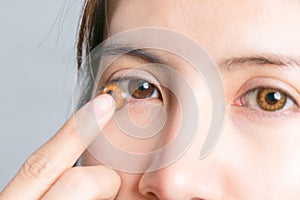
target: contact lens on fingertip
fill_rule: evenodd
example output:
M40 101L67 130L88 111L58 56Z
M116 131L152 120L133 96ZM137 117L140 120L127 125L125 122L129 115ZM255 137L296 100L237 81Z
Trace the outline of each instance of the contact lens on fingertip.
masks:
M118 110L122 108L125 105L126 101L126 94L122 86L115 82L114 83L110 83L108 84L102 89L101 94L108 94L112 96L114 98L115 102L116 110Z

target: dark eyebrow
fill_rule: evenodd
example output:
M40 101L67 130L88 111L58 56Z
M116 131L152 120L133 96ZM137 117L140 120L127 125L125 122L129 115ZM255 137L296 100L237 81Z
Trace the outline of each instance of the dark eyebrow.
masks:
M217 64L221 71L229 71L234 69L239 68L243 65L251 65L252 67L259 66L263 66L270 65L274 67L283 68L291 68L295 69L300 70L300 57L294 57L281 54L257 53L247 56L234 57L223 59ZM166 62L159 56L150 52L148 48L139 48L126 44L111 44L103 47L102 51L104 55L116 55L125 54L140 58L150 63L156 63L165 64Z
M163 64L164 62L160 57L154 54L149 52L149 49L145 48L141 49L130 45L122 44L109 44L111 45L104 46L101 52L104 54L102 55L122 55L124 54L140 58L150 63L158 63Z
M248 56L234 57L226 59L222 59L222 60L218 65L220 68L220 70L231 70L242 65L260 66L273 65L271 66L282 68L294 68L299 70L300 68L300 57L294 57L283 55L277 54L273 54L261 53L259 54L255 54L252 56Z

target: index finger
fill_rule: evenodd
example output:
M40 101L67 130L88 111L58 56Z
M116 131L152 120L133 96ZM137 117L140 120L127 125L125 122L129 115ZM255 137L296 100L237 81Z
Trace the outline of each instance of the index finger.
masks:
M4 190L0 196L0 199L23 199L21 200L37 199L41 197L66 169L72 167L78 158L86 148L96 137L100 131L99 127L101 128L108 122L112 115L114 105L112 97L109 95L100 95L92 101L88 103L72 116L58 132L56 135L29 157L14 178ZM85 133L80 135L79 133Z

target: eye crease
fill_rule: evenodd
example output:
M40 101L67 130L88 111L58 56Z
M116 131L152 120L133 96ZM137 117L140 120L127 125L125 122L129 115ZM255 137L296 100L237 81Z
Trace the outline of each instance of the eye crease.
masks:
M111 95L114 99L116 103L116 110L117 110L121 109L124 105L132 99L140 100L153 99L161 99L161 95L160 92L157 87L146 80L141 79L137 78L126 78L110 82L101 90L101 94L107 94Z

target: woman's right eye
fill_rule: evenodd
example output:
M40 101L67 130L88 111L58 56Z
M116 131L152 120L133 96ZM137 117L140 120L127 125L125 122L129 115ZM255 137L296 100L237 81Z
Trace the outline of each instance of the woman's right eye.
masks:
M139 79L131 79L133 80L129 80L128 87L127 86L130 95L131 93L132 98L138 99L153 98L160 98L161 96L159 91L157 87L149 82L145 80Z
M138 78L124 78L109 82L101 91L101 94L110 94L115 100L116 104L116 108L117 110L122 108L128 100L133 99L143 100L156 99L160 99L161 101L161 93L158 88L153 84L149 82L146 80Z

